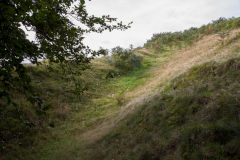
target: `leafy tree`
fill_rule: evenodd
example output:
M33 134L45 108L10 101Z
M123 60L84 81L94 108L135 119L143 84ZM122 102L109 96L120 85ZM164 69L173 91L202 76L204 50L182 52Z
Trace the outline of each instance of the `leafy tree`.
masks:
M117 29L124 30L130 27L130 24L125 25L121 22L118 22L116 18L112 18L108 15L104 15L100 17L88 14L86 7L85 0L1 0L0 3L0 78L0 97L7 97L10 102L9 91L13 89L16 90L23 87L25 91L30 91L30 79L22 62L26 59L35 64L39 64L39 59L47 59L51 62L64 63L74 60L78 64L83 65L87 64L92 58L102 53L92 50L83 43L84 34L93 32L100 33L106 30L112 31L112 30ZM34 31L36 34L36 40L34 41L27 40L23 27L29 31ZM73 24L73 19L79 24L80 25Z

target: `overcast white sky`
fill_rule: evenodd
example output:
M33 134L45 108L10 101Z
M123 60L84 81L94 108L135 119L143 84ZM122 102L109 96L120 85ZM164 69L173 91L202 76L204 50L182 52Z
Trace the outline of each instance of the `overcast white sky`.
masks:
M190 28L191 27L198 27L204 24L206 24L221 17L240 17L240 0L93 0L87 3L87 8L89 12L96 15L109 14L113 17L117 17L124 22L129 23L127 22L133 21L132 28L126 31L105 32L102 34L95 34L87 35L85 41L92 49L99 49L100 46L109 49L117 46L128 47L131 43L135 47L143 45L147 40L151 38L154 33L157 33L171 31L178 31Z

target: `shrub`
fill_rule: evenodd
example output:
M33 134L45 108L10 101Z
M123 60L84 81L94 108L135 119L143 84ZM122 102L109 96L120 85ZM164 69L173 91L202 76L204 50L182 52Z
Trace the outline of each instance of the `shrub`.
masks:
M142 65L142 58L134 54L132 49L124 49L120 47L116 47L112 49L112 55L108 60L109 63L119 69L123 71L130 71L135 69L136 68L140 68Z

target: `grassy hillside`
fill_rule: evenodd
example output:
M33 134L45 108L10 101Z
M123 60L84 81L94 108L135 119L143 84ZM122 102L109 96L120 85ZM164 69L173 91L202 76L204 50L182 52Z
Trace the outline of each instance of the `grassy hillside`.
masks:
M240 109L239 85L240 71L239 57L240 49L240 18L234 19L220 19L200 28L194 28L181 32L156 34L145 44L144 48L134 49L134 56L130 50L121 50L121 54L99 58L92 61L88 69L80 73L81 65L72 64L63 70L60 65L45 63L39 66L28 65L27 69L32 79L32 83L35 93L35 98L39 98L41 105L37 103L31 104L22 93L15 92L11 95L17 105L8 105L1 101L0 141L0 159L14 159L65 160L132 159L239 159L239 145L240 128L239 119Z
M168 87L139 108L136 113L128 117L126 121L110 134L103 139L92 146L94 155L92 159L113 159L117 160L124 159L154 160L159 159L215 159L240 159L240 112L240 59L236 58L220 64L215 62L210 62L193 68L188 72L173 80Z
M228 19L222 18L217 19L219 20L215 20L210 23L206 25L204 25L199 28L193 28L193 27L187 30L185 30L181 32L173 32L175 33L168 32L164 33L154 34L152 38L145 43L144 47L157 53L159 52L163 52L167 50L169 50L181 48L185 46L192 45L193 43L198 41L207 35L218 34L219 36L219 42L223 44L224 44L225 39L228 35L231 30L235 29L240 27L240 18L232 18Z

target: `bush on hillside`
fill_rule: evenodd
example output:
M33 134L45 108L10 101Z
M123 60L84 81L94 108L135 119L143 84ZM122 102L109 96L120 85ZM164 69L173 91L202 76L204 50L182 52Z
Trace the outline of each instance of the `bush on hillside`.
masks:
M109 57L108 60L109 63L119 69L123 71L130 71L135 69L136 68L140 68L142 65L142 57L138 56L134 54L132 49L124 49L120 47L116 47L112 49L112 56Z

